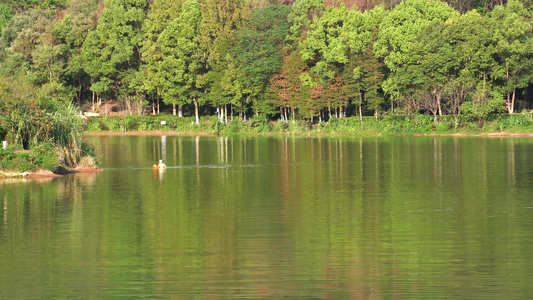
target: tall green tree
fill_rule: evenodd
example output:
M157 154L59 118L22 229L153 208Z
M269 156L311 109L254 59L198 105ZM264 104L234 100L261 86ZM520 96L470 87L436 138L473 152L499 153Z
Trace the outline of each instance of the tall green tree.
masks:
M116 91L120 94L127 95L126 100L129 101L131 94L140 91L140 81L132 79L140 76L131 76L131 72L138 72L140 64L140 49L143 38L141 29L145 16L146 0L107 0L99 20L96 30L89 33L83 47L86 64L86 69L92 80L91 90L99 96L105 92Z
M515 109L515 105L517 89L526 87L533 81L533 42L531 12L526 9L521 1L511 0L504 6L499 5L495 7L490 16L497 25L494 34L498 59L500 63L505 70L505 74L502 78L504 91L507 96L506 101L506 107L508 112L512 114Z
M321 17L315 19L315 22L311 25L306 38L300 44L302 59L311 65L311 70L317 74L324 84L335 77L340 67L348 62L349 45L348 36L348 21L351 12L342 5L341 7L327 7ZM362 18L362 13L356 12ZM361 49L355 49L356 53Z
M467 96L463 104L460 106L461 112L466 118L484 118L489 114L503 111L504 107L504 101L502 90L495 85L496 80L503 77L505 73L504 68L497 61L496 48L494 36L497 24L487 16L481 15L474 11L470 11L459 18L461 24L455 24L449 27L456 30L455 43L454 47L457 48L458 56L461 62L459 77L464 86L470 88L467 92Z
M451 44L442 38L445 26L443 21L439 19L433 19L420 33L418 38L411 44L410 53L413 61L405 66L411 71L409 75L410 83L414 90L414 94L417 98L420 108L424 109L430 112L434 115L434 121L437 122L437 115L443 115L443 102L445 90L445 84L452 75L453 71L458 68L458 60Z
M60 46L64 49L66 58L66 63L64 71L61 77L61 81L71 89L75 91L75 97L79 107L83 107L83 94L90 90L90 76L84 71L85 63L82 48L87 35L96 28L97 14L99 0L72 0L63 18L57 21L52 28L52 35L54 40L54 44Z
M169 0L154 0L150 5L143 27L144 40L141 51L142 61L141 71L143 80L143 85L146 92L156 101L152 101L152 111L155 115L157 105L157 113L159 113L159 101L161 85L161 80L159 71L161 66L162 59L161 48L157 41L160 35L167 26L179 15L183 1Z
M0 39L0 74L9 76L16 73L25 74L30 70L32 54L36 47L41 44L46 37L44 34L52 23L53 16L52 12L45 10L37 10L34 9L20 13L14 16L9 20L5 26Z
M470 11L465 14L450 19L444 23L445 27L440 37L441 45L446 48L451 46L455 62L446 70L447 74L444 87L446 96L453 114L457 117L464 113L467 117L482 118L488 114L503 109L503 98L494 84L497 78L501 78L505 72L496 59L496 49L494 41L494 33L496 29L496 23L488 17L480 14L476 11Z
M196 121L198 124L198 100L199 94L205 83L205 69L206 63L205 56L201 53L199 45L199 35L201 20L200 4L194 0L188 0L183 4L183 8L178 18L171 22L159 37L158 42L161 48L162 60L160 72L162 79L162 93L165 103L172 105L174 116L176 113L176 104L180 109L180 118L182 115L181 105L193 102L195 106Z
M384 58L384 62L390 71L388 78L384 82L383 87L384 91L390 95L404 101L404 104L411 112L420 108L420 101L415 96L419 91L416 86L424 79L424 70L419 61L419 57L413 56L413 49L421 35L430 25L433 20L438 20L445 21L455 16L459 13L445 3L439 1L423 0L408 0L401 3L385 16L381 24L379 33L374 48L376 56Z
M216 0L203 0L201 4L202 20L200 26L199 42L202 55L207 63L206 68L207 69L204 90L209 95L205 95L202 99L209 99L213 104L218 106L219 111L228 112L226 107L230 102L230 98L221 96L216 90L221 87L217 81L224 77L224 73L228 70L228 65L232 60L227 59L237 41L236 32L243 28L245 21L252 12L249 0L222 1Z
M241 92L245 98L242 106L253 101L259 101L259 94L264 92L269 83L271 76L281 67L282 59L282 50L285 39L289 31L289 25L287 17L291 10L290 6L276 5L271 5L262 9L256 10L250 18L246 28L237 32L237 41L236 45L233 49L236 63L238 67L238 75L239 85L242 90ZM255 103L254 108L264 108L264 105Z

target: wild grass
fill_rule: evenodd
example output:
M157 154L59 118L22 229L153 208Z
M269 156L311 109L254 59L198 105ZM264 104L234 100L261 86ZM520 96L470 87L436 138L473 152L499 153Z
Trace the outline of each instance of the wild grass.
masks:
M10 114L5 120L6 133L3 137L9 140L10 145L7 150L2 149L0 157L0 168L4 171L33 171L37 168L48 170L53 170L60 166L68 168L77 166L87 156L94 156L94 151L83 142L84 133L82 120L77 114L75 105L56 102L46 104L46 110L33 103L18 102L11 106Z
M115 132L127 132L150 131L175 132L186 134L204 133L225 135L242 134L324 135L356 135L363 136L386 135L446 134L462 133L467 134L477 134L489 132L533 132L533 117L531 112L511 115L499 115L487 120L478 120L469 122L452 116L439 116L436 123L433 116L420 114L409 116L402 116L388 115L376 117L372 116L359 117L333 118L327 122L311 123L303 120L297 121L272 121L263 116L259 116L246 120L235 118L227 123L220 122L216 116L208 116L200 118L200 124L195 124L192 117L179 118L171 115L119 117L103 117L89 118L86 128L90 132L110 131Z

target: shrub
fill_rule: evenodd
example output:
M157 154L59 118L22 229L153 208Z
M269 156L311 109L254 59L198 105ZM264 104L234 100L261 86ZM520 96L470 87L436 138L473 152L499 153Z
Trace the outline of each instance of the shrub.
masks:
M105 124L104 122L106 128L111 131L116 132L120 131L121 127L118 119L116 118L109 117L104 120Z
M141 124L140 118L142 117L135 115L129 115L124 119L123 126L125 131L133 131L138 130L139 126L140 122Z
M55 169L58 165L59 161L54 148L51 144L41 144L32 148L30 152L29 152L31 160L33 163L42 169L51 170Z
M450 128L450 124L446 122L447 123L442 122L444 123L437 123L435 126L435 131L438 133L446 133Z
M268 126L269 121L266 115L261 114L261 115L256 116L249 121L253 132L260 133L265 133L269 131L269 127Z
M29 160L31 160L29 154L25 152L20 152L16 154L10 159L3 159L0 161L1 167L4 170L10 170L19 172L30 171L35 171L35 165Z
M102 124L98 121L96 122L89 122L88 121L86 130L90 132L98 132L102 130Z

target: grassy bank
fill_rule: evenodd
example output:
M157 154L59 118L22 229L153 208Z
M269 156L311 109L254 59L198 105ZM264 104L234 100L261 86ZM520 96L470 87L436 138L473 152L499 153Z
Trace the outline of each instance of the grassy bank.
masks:
M34 173L38 171L50 171L53 173L62 173L81 168L94 168L96 164L94 157L94 149L85 145L82 148L81 157L75 166L65 163L65 153L51 144L43 143L34 146L29 150L23 150L20 144L12 144L5 150L0 147L0 177L22 175L22 173Z
M363 117L362 120L358 117L341 118L313 124L302 121L271 121L263 117L256 117L245 121L241 119L229 120L227 124L218 121L217 117L203 117L198 125L194 123L194 118L190 117L179 118L171 115L146 116L108 117L92 117L86 120L85 130L90 133L102 133L109 132L120 133L155 132L185 134L197 134L226 135L237 134L300 135L355 135L359 136L390 135L448 134L477 134L501 132L512 133L533 133L533 114L529 112L510 115L498 115L486 120L465 120L461 118L456 119L452 116L440 116L435 123L433 116L422 115L408 116L395 116Z
M0 107L0 140L8 142L8 149L0 148L0 177L13 176L18 176L28 173L47 171L51 173L63 173L73 170L84 168L96 168L94 149L83 142L83 120L77 115L77 111L73 105L57 103L46 103L46 105L40 105L31 102L17 101L4 101Z

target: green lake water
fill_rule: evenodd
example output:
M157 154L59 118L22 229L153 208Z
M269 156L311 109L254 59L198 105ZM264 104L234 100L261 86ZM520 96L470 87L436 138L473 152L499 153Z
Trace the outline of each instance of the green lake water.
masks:
M73 174L62 178L33 180L11 179L0 180L0 299L60 298L73 299L159 298L164 299L412 299L533 299L533 138L428 137L328 138L103 136L87 138L97 149L104 172L96 174ZM161 172L151 168L162 158L169 167Z

